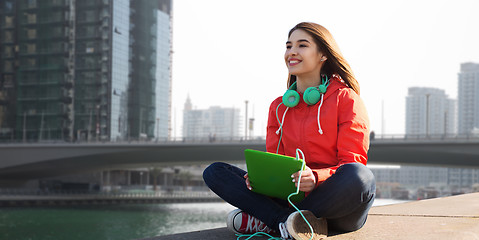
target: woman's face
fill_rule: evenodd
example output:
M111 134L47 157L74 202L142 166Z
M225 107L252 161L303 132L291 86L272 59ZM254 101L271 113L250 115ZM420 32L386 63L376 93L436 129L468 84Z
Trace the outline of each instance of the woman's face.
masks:
M321 59L325 60L325 56L320 52L318 51L318 47L311 36L303 30L297 28L291 35L286 43L286 51L284 56L286 64L290 74L295 75L300 78L303 77L319 77L320 73L321 67L323 63Z

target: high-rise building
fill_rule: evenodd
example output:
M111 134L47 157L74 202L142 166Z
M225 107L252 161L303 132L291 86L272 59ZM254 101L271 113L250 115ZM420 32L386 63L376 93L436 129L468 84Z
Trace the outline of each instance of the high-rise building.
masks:
M469 62L461 64L460 72L458 75L458 134L469 134L474 131L479 131L479 64Z
M165 137L169 136L171 80L171 0L44 0L5 0L0 2L0 48L2 53L0 61L0 139L4 140L42 141L47 140L82 141L98 140L113 141L134 138L146 138Z
M456 113L455 100L449 99L444 90L434 88L412 87L408 89L408 95L406 98L406 135L411 136L433 136L456 133Z
M193 109L189 95L185 103L183 115L183 138L186 140L203 140L208 139L211 141L218 139L239 139L240 137L239 133L240 123L240 109L236 108L223 108L215 106L208 109Z

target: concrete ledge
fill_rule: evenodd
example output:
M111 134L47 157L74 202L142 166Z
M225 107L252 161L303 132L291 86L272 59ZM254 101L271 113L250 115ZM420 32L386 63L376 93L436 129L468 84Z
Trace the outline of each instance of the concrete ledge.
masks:
M449 197L433 199L419 201L393 205L375 207L371 209L367 222L363 228L354 232L329 236L328 239L335 240L356 240L360 239L375 240L382 240L386 239L393 240L413 239L418 240L428 240L432 239L439 240L461 239L468 240L479 240L479 193L473 193ZM193 232L162 236L147 239L150 240L179 240L194 239L217 240L235 240L236 236L226 228L218 228ZM267 239L265 238L254 238L257 239Z

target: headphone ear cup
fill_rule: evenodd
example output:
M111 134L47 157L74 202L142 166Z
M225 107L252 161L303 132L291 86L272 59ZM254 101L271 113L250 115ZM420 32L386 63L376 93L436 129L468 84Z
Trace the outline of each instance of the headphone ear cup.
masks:
M287 107L294 107L299 103L300 97L298 93L294 90L287 90L283 96L282 99L283 104Z
M311 87L307 88L303 95L303 101L309 105L313 105L319 102L321 95L320 91L318 91L318 88L314 87Z

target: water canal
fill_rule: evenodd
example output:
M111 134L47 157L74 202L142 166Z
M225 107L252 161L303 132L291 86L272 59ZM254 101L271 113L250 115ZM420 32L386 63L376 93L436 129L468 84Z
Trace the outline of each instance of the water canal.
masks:
M225 219L228 212L235 208L225 203L181 203L177 204L142 204L99 206L39 207L28 208L12 207L0 209L0 240L83 240L87 239L92 240L126 240L143 238L226 226ZM402 201L377 199L375 205L395 204Z

